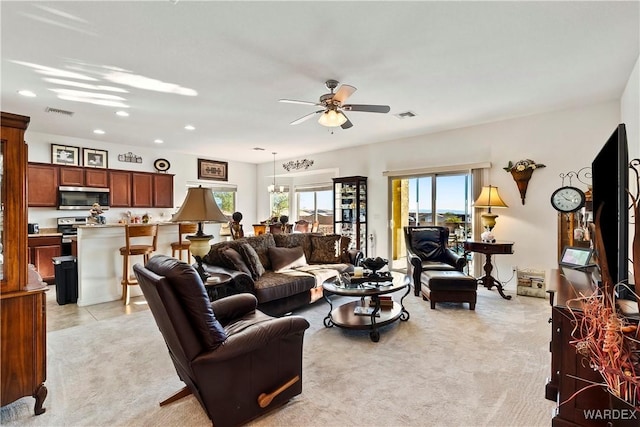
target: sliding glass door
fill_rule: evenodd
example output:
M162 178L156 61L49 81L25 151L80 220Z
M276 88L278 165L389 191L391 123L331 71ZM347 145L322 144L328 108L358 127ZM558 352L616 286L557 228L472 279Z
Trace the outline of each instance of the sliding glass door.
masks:
M392 268L397 269L406 269L406 250L403 231L403 226L435 225L448 227L450 231L449 246L462 254L462 241L471 235L471 193L471 174L467 171L442 174L431 174L392 179Z

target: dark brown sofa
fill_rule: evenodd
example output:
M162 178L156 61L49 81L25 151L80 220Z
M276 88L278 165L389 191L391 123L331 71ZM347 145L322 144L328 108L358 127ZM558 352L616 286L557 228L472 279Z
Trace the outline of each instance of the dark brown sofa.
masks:
M258 301L258 308L265 313L276 316L281 315L318 300L323 296L322 284L328 280L334 280L340 273L352 271L362 258L362 252L349 249L350 239L344 236L309 233L271 234L269 233L211 245L210 251L203 259L203 268L210 273L225 273L232 276L232 283L219 291L219 297L241 292L249 292L255 295Z
M155 320L161 332L178 375L186 387L162 402L161 407L193 392L215 427L235 426L240 425L284 403L302 391L302 353L304 333L310 324L300 316L274 318L256 310L256 298L250 294L241 294L210 302L199 275L192 266L165 255L155 255L144 267L140 264L134 265L134 271Z

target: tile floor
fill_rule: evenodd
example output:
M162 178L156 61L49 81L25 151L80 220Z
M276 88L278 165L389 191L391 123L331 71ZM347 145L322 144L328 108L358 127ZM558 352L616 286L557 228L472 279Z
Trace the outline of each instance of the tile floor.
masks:
M88 306L84 307L80 307L76 304L71 304L59 305L56 301L56 285L50 285L46 294L47 328L47 332L59 330L129 314L149 309L144 296L132 297L129 305L125 306L121 300Z

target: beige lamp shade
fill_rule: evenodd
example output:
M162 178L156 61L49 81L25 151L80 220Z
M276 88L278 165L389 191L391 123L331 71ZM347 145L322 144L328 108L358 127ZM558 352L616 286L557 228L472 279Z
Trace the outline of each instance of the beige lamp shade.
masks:
M496 219L498 215L491 213L491 207L504 208L509 207L501 198L498 192L498 187L488 185L490 186L483 186L480 195L473 204L477 208L488 208L488 212L481 215L482 219L482 223L485 228L489 230L492 230L496 223Z
M214 198L211 189L199 186L189 188L185 199L178 212L172 216L172 222L202 222L223 223L228 222L228 219L220 210Z
M200 257L203 257L209 250L209 242L213 236L204 234L202 226L202 222L219 223L223 223L228 222L228 218L222 213L214 199L212 189L199 187L195 187L189 188L184 201L178 212L172 216L172 222L198 222L198 227L197 234L185 237L191 242L190 249L191 253L196 257L199 265L199 271L204 280L204 274L201 270L201 264Z

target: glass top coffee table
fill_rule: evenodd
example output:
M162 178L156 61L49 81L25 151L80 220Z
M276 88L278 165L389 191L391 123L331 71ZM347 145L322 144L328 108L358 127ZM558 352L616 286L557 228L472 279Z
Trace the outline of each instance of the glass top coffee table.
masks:
M384 326L398 320L405 321L409 320L410 314L401 303L410 291L410 281L408 276L397 273L385 280L377 279L373 281L367 281L366 278L358 280L360 283L344 286L337 280L333 282L324 282L323 287L325 300L330 304L330 310L324 321L324 326L328 328L335 326L348 329L370 330L370 337L373 342L378 342L380 337L378 327ZM329 295L337 295L358 298L334 308ZM402 289L407 289L399 302L393 300L389 294Z

